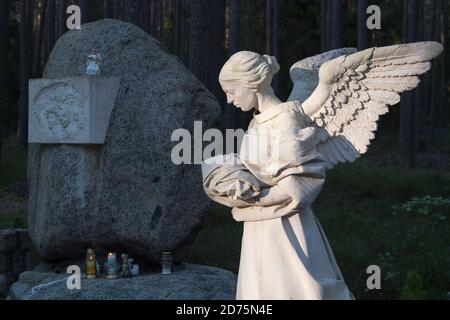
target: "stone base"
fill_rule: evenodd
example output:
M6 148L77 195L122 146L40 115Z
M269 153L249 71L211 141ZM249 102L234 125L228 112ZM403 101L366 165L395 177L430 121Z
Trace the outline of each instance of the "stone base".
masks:
M81 284L81 289L69 290L66 285L66 279L71 275L67 274L46 273L34 271L21 273L18 281L12 285L8 299L15 300L222 300L234 300L235 296L237 278L232 272L212 267L189 264L184 264L182 269L169 275L163 275L159 273L150 273L127 279L122 278L111 280L101 278L93 279L88 279L82 275Z

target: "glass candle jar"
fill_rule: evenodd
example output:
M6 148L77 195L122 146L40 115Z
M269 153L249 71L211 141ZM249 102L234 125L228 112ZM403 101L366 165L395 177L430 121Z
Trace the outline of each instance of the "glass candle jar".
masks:
M161 263L162 267L162 271L161 273L165 275L169 275L172 273L171 266L172 268L173 259L170 252L166 251L162 253Z
M91 279L96 278L97 271L96 256L94 250L89 248L87 251L86 256L86 276Z
M107 263L108 267L107 272L107 278L117 278L117 258L116 253L110 252L107 257Z

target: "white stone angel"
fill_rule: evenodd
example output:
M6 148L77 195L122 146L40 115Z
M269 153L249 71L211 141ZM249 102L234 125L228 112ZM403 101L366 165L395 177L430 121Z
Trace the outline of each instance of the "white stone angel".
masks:
M388 106L397 104L400 100L400 93L415 88L419 82L418 76L430 70L430 61L441 53L443 47L437 42L422 42L369 49L355 53L356 49L340 49L297 62L290 70L294 88L288 102L283 103L275 96L271 86L272 77L280 70L276 58L247 51L237 52L227 61L220 73L219 80L229 102L245 111L256 110L242 143L239 155L219 156L206 160L202 166L205 191L211 199L231 207L234 219L244 223L236 299L354 299L340 271L324 233L310 206L321 191L324 182L326 170L341 162L353 161L366 152L377 128L377 119L388 111Z

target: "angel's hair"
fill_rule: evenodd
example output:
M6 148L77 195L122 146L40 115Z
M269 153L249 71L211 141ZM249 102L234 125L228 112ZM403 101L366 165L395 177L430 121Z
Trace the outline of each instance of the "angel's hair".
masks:
M263 84L270 84L274 75L279 71L280 67L275 57L267 55L260 55L260 54L248 51L240 51L231 56L229 60L224 65L219 75L220 82L237 82L242 84L246 87L253 90L257 90L262 87Z

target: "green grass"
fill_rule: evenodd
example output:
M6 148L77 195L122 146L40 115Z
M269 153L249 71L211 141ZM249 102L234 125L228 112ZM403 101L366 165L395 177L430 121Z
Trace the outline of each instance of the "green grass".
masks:
M2 157L0 160L0 229L13 228L22 228L26 227L26 212L23 210L25 199L6 193L5 188L15 182L26 180L26 152L18 150L15 145L15 138L10 138L3 141Z
M243 228L243 224L235 222L231 216L231 210L224 206L214 203L211 207L205 224L203 228L195 241L194 246L191 250L187 259L190 262L203 264L226 269L237 273L239 261L241 240Z
M26 228L26 211L23 209L26 205L26 199L12 195L3 191L0 191L0 229L15 228Z
M413 197L430 195L447 197L450 193L450 173L435 172L424 170L414 171L384 168L379 169L357 164L340 166L330 172L326 186L315 207L316 213L323 225L344 274L351 288L359 298L410 298L401 294L401 289L408 284L405 280L409 272L417 272L422 276L427 297L445 298L450 288L450 276L448 272L450 264L450 241L449 206L443 206L435 209L446 216L445 220L436 219L432 216L423 216L413 212L402 212L394 215L393 206L402 204ZM373 264L380 265L383 277L382 290L366 291L366 267Z
M2 156L0 160L0 189L13 183L19 181L26 181L26 152L22 150L17 150L15 143L15 138L10 138L3 141Z

